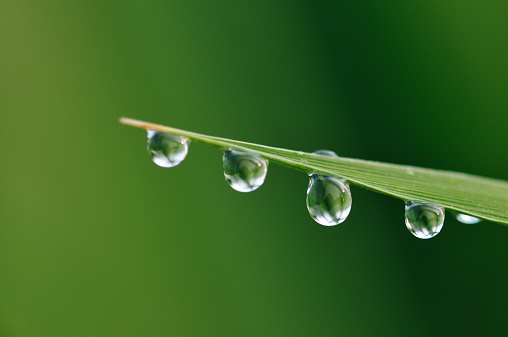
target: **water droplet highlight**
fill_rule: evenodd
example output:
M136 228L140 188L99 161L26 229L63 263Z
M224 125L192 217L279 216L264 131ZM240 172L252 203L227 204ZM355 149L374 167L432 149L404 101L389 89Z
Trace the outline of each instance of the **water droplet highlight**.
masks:
M316 154L331 157L338 157L338 155L334 152L329 150L325 150L321 149L323 150L318 150L313 152L313 154Z
M328 176L313 174L310 177L309 186L307 192L307 208L312 218L318 223L324 226L335 226L345 221L351 210L352 200L351 194L349 186L344 179Z
M264 183L267 173L268 161L255 154L229 150L225 150L223 156L223 166L225 179L234 190L241 192L251 192L259 188Z
M457 213L456 215L456 219L460 222L466 224L475 224L480 222L481 220L481 219L471 216L465 214Z
M442 229L445 217L444 208L430 203L410 201L406 203L405 212L405 222L408 229L415 237L422 239L428 239L437 235Z
M188 138L164 132L159 132L152 130L147 130L147 149L154 163L159 166L167 168L176 166L184 160L188 152Z

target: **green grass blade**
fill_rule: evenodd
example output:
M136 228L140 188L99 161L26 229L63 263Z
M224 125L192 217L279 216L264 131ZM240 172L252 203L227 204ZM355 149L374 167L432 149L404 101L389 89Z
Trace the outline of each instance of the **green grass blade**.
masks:
M418 200L433 203L444 207L449 210L455 211L491 221L508 224L508 182L506 181L455 172L392 164L356 159L338 157L338 158L321 156L308 153L272 147L205 135L147 122L126 118L121 118L120 123L148 130L153 130L185 136L192 140L213 145L223 149L229 148L254 152L267 159L271 162L308 173L315 172L326 175L339 176L348 179L348 183L405 200Z

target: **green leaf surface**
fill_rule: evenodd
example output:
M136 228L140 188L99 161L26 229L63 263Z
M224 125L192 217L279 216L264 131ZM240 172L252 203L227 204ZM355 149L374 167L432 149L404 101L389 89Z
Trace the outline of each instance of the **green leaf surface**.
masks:
M490 221L508 224L508 182L484 177L461 173L356 159L339 157L328 157L297 151L289 150L205 135L151 123L128 118L121 118L120 123L148 130L153 130L185 136L192 140L213 145L222 149L237 149L256 153L274 163L308 173L314 172L326 175L343 177L351 184L405 200L414 200L430 202L444 207L449 210L466 214Z

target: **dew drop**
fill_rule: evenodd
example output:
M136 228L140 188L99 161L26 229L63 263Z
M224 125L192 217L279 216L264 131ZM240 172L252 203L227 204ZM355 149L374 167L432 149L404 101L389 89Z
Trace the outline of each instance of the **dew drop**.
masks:
M480 222L481 220L481 219L471 216L465 214L457 213L456 215L456 219L460 222L466 224L475 224Z
M338 157L338 156L335 152L328 150L318 150L312 153L315 154L324 156L333 157Z
M159 166L167 168L176 166L184 160L188 152L188 139L182 136L175 135L168 133L151 130L147 130L147 149L154 163Z
M345 221L351 210L352 200L351 194L349 186L344 179L334 177L315 174L311 174L307 194L307 207L311 216L315 221L324 226L332 226L337 225Z
M422 239L427 239L436 236L442 229L445 217L444 211L443 207L424 202L418 202L410 201L406 203L405 212L405 222L408 229L415 237Z
M225 150L223 156L223 166L225 179L234 190L241 192L251 192L259 188L264 183L267 173L268 161L255 154L243 152L239 152L230 150Z

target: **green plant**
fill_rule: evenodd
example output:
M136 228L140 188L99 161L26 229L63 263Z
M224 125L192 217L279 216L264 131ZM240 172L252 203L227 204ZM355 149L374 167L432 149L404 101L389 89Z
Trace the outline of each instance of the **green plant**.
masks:
M337 176L345 178L350 183L371 190L405 200L419 200L442 206L446 209L483 219L508 225L508 182L500 180L461 173L356 159L337 157L329 157L313 154L210 136L128 118L121 118L119 123L144 129L165 132L186 137L192 140L212 145L224 149L233 149L255 153L271 162L307 173L317 173L330 176Z

